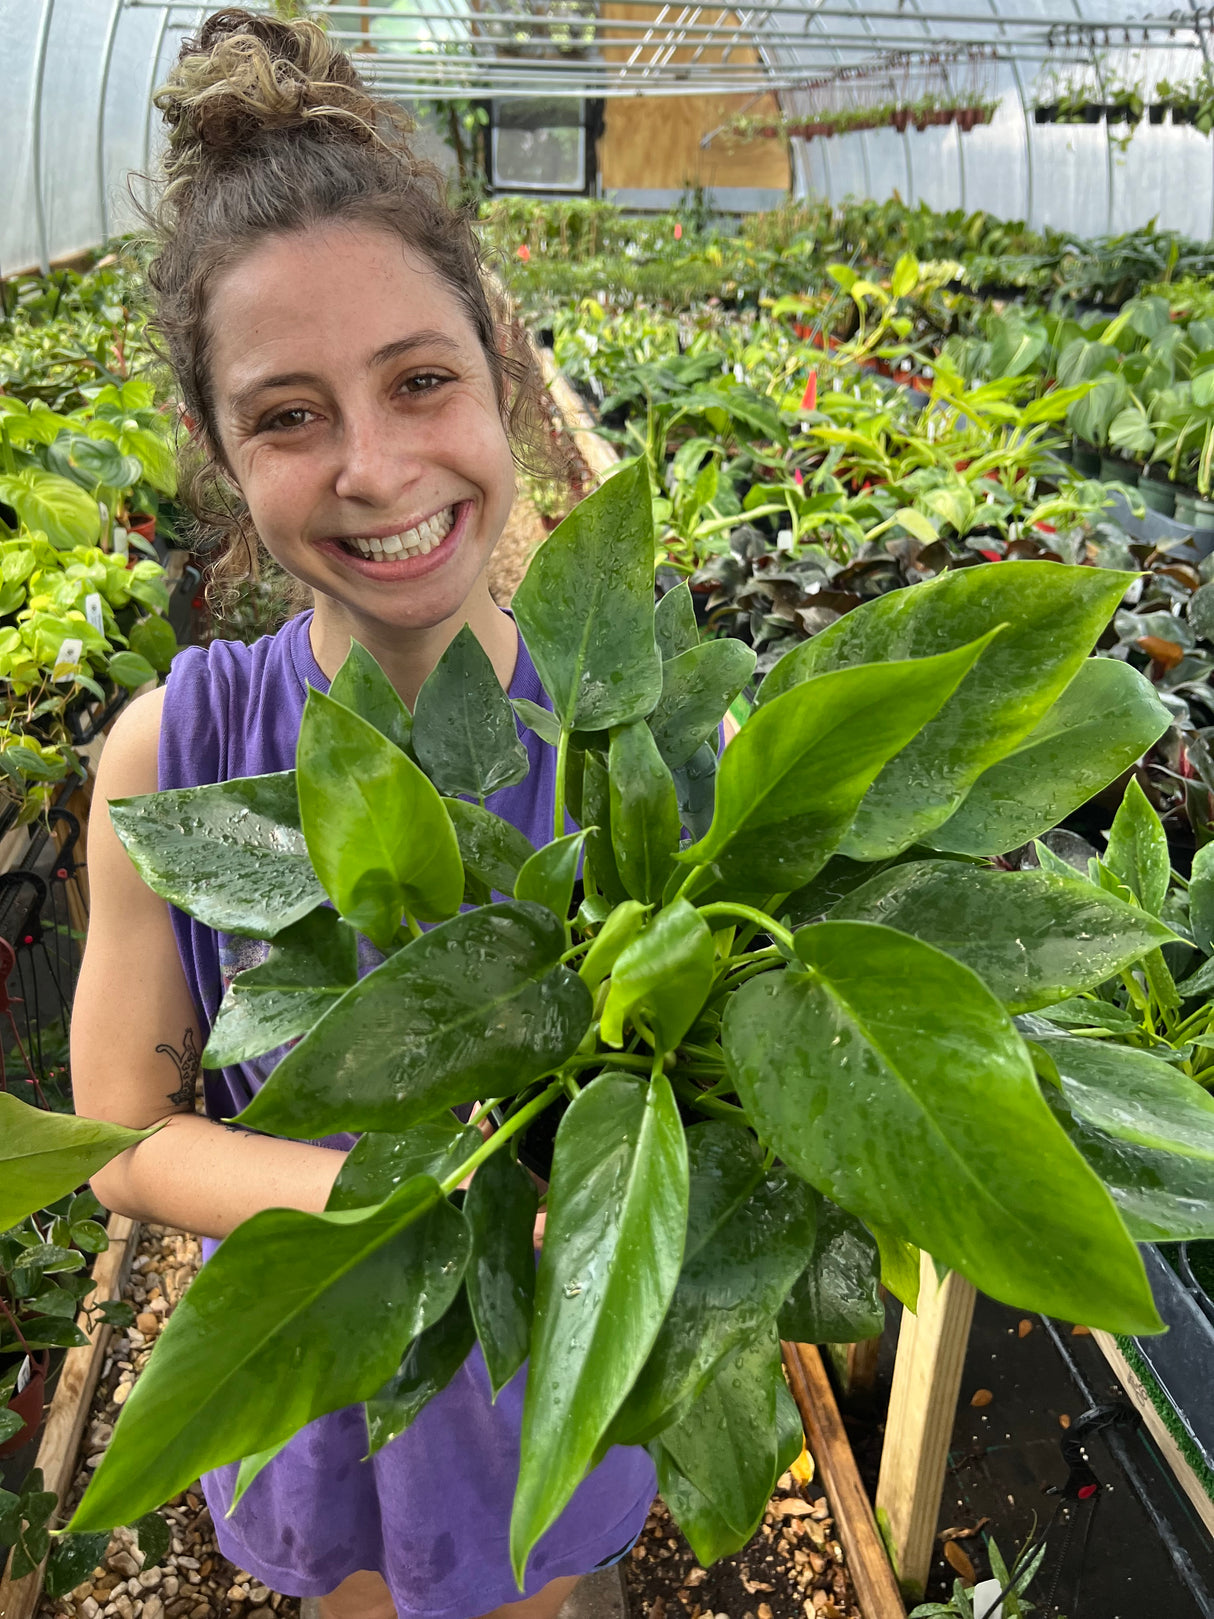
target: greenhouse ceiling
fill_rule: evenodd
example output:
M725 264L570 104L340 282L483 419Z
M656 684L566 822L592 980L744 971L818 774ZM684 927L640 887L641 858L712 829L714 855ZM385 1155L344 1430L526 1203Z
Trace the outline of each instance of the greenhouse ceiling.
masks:
M1001 107L991 127L961 139L951 130L945 143L888 133L791 144L794 191L885 196L893 189L940 206L982 204L1006 215L1044 218L1038 145L1057 133L1032 129L1033 88L1047 74L1089 73L1095 82L1194 78L1210 63L1214 16L1210 8L1150 12L1116 0L793 0L731 9L681 0L314 0L309 9L353 52L366 79L408 104L533 97L574 101L631 97L729 96L733 113L776 93L784 112L798 115L865 96L903 95L912 84L971 90ZM126 177L149 167L159 131L151 97L182 43L214 6L170 0L0 0L5 95L0 99L0 150L17 155L4 177L0 218L0 272L7 273L96 245L133 222ZM1206 139L1180 165L1158 166L1119 197L1113 141L1076 129L1066 149L1092 148L1053 202L1054 222L1102 228L1170 212L1179 228L1205 235L1214 221L1214 182ZM1152 150L1179 149L1191 131L1151 131ZM248 0L249 10L273 11L271 0ZM974 162L984 141L990 161Z

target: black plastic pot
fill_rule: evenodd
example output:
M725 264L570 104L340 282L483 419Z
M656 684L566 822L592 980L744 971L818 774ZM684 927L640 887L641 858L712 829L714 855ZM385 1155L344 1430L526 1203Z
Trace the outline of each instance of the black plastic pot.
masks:
M1108 124L1116 124L1129 121L1129 109L1122 104L1103 104L1103 111Z
M1105 108L1102 103L1087 103L1082 110L1082 122L1091 125L1099 124L1104 116Z
M1179 1272L1207 1318L1214 1324L1214 1240L1184 1242L1180 1246L1178 1260Z
M1051 124L1056 121L1058 113L1058 104L1053 104L1037 105L1033 110L1034 122L1040 125Z
M1195 1293L1158 1247L1146 1245L1140 1249L1159 1313L1168 1330L1162 1335L1138 1338L1133 1341L1167 1396L1179 1420L1208 1467L1214 1469L1214 1405L1209 1392L1214 1366L1214 1316L1205 1313L1211 1302L1200 1288ZM1177 1256L1178 1266L1183 1256L1183 1248Z
M1168 103L1151 104L1147 110L1149 122L1156 126L1164 124L1168 109Z

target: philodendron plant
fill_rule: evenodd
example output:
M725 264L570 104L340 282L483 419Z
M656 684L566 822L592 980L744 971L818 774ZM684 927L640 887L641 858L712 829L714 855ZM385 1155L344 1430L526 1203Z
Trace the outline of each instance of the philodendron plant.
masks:
M538 552L513 606L554 711L518 702L517 717L555 747L553 840L536 850L485 802L527 770L514 715L472 634L458 635L408 712L371 658L356 645L327 693L309 692L293 772L157 794L112 806L118 834L154 891L214 928L271 942L267 960L232 982L205 1047L208 1066L230 1065L292 1043L237 1124L297 1139L360 1131L323 1214L267 1209L229 1235L169 1321L71 1525L94 1531L137 1518L211 1468L243 1458L242 1489L305 1422L364 1401L371 1452L400 1434L479 1342L495 1392L530 1359L511 1541L517 1575L594 1460L617 1441L650 1446L666 1501L705 1563L744 1544L800 1438L781 1375L778 1339L842 1340L878 1329L877 1278L917 1277L917 1248L1004 1301L1122 1333L1160 1330L1141 1260L1111 1197L1046 1101L1057 1070L1035 1059L1012 1017L1102 984L1173 937L1158 918L1075 877L995 868L990 858L1037 836L1129 766L1169 723L1149 683L1126 663L1087 657L1134 576L1108 570L1019 561L957 571L864 604L777 664L755 712L717 760L717 725L752 671L753 653L733 640L700 642L686 586L654 603L652 509L642 467L630 466L583 502ZM533 1261L536 1186L516 1154L553 1134L542 1256ZM360 933L386 958L359 980Z

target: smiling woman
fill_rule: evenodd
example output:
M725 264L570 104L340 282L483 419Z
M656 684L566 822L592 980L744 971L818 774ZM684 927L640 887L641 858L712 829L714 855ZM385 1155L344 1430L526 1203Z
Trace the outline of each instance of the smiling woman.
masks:
M459 909L464 878L450 816L413 792L405 841L431 880L402 898L389 879L399 862L393 807L415 778L412 710L424 681L442 662L469 713L498 713L505 728L501 769L448 787L491 804L520 840L545 841L556 816L556 751L533 730L522 735L502 694L551 708L513 619L493 605L485 572L513 502L515 460L544 465L537 362L484 283L469 220L447 206L439 173L415 158L398 112L372 99L318 26L224 11L209 20L156 98L170 129L162 199L150 217L160 249L151 267L158 327L175 371L198 465L192 487L200 516L234 557L261 544L312 605L255 646L218 642L179 657L163 690L133 705L111 736L96 789L99 801L259 777L292 826L307 825L319 862L365 937L358 941L271 828L299 925L350 988L420 926ZM534 1549L523 1588L512 1573L508 1521L518 1470L526 1374L490 1377L480 1350L465 1355L408 1431L371 1447L361 1405L330 1411L275 1449L204 1475L223 1551L277 1591L319 1598L325 1618L552 1619L580 1573L610 1560L639 1533L656 1486L653 1463L638 1446L611 1448ZM190 1229L239 1250L250 1217L275 1209L288 1240L268 1243L257 1261L274 1311L277 1286L304 1297L318 1272L300 1225L349 1241L333 1188L354 1135L295 1142L224 1124L251 1104L287 1047L206 1072L202 1116L197 1115L198 1053L223 1047L215 1019L233 976L279 967L265 943L216 913L188 916L146 888L105 814L94 813L88 846L94 908L73 1021L73 1069L79 1113L153 1132L96 1177L108 1207ZM393 1327L411 1262L398 1252L357 1350L338 1355L322 1330L313 1346L333 1385ZM289 773L325 724L337 728L324 750L341 790L319 808ZM515 1163L514 1204L525 1209L518 1267L531 1276L535 1189ZM341 852L354 842L376 854L356 893L341 888ZM281 1409L297 1398L301 1380L288 1368L263 1393ZM112 992L134 949L144 975L120 1006ZM189 1416L213 1435L225 1420L215 1402ZM435 1302L419 1296L404 1343L421 1331ZM370 833L339 807L380 808ZM427 754L426 700L418 711L416 757ZM230 844L230 823L211 827L215 852ZM194 1296L221 1286L208 1264ZM259 817L251 801L237 817L246 833ZM370 700L379 730L350 711ZM250 870L249 891L274 901ZM440 877L441 906L425 900Z

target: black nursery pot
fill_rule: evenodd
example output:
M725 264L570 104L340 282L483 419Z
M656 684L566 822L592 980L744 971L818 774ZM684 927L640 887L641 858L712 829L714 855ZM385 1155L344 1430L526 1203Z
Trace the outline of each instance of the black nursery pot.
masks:
M1178 1269L1202 1310L1209 1320L1214 1324L1214 1241L1187 1241L1180 1245L1178 1256Z
M1051 124L1056 121L1058 113L1058 104L1037 105L1034 109L1034 122L1040 125Z
M1091 125L1097 124L1101 121L1105 111L1104 105L1099 103L1089 103L1084 106L1082 113L1082 119L1084 123Z
M1148 117L1150 124L1158 126L1164 123L1168 108L1166 103L1151 104L1148 110Z

